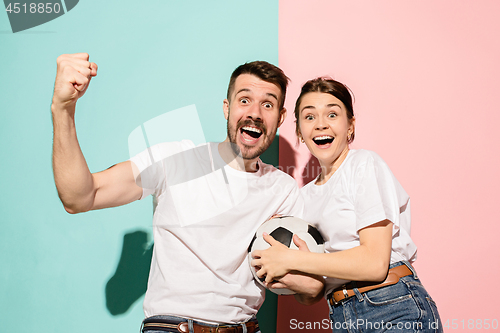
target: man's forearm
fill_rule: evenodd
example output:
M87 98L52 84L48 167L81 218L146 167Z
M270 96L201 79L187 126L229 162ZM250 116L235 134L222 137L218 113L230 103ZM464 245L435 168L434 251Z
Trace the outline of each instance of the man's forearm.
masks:
M269 288L285 288L295 292L294 297L300 303L306 305L311 305L321 300L324 294L325 282L322 276L311 275L298 272L291 272L273 282L268 285Z
M74 106L59 107L53 104L51 108L54 128L53 145L53 167L54 177L59 196L66 210L70 213L76 213L91 210L95 194L94 180L90 172L78 142L74 119Z
M316 303L322 299L323 297L324 292L324 288L322 288L319 292L315 293L320 289L316 289L314 293L302 294L295 294L294 296L296 300L300 303L304 305L311 305Z

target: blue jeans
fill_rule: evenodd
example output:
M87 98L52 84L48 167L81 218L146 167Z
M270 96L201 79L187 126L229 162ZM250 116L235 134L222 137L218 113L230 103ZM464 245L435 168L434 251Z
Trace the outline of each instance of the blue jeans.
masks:
M409 263L401 261L390 265L391 268L406 264L414 274L401 278L397 284L366 292L362 295L355 287L354 291L356 295L333 306L329 302L331 325L334 333L346 332L350 333L385 332L402 332L443 333L442 325L436 305L419 280L415 271Z
M162 319L167 320L173 323L177 324L181 322L188 322L189 332L190 333L194 333L193 328L193 323L201 324L202 325L212 327L216 327L219 325L212 325L207 323L201 322L194 320L180 317L165 315L160 315L156 316L149 317L149 318L158 319ZM166 328L162 330L148 330L143 332L150 333L156 333L175 332L179 333L178 329L172 328ZM243 332L246 332L246 327L245 325L241 325L243 329ZM241 326L237 324L236 324L233 326ZM140 332L142 332L142 326L141 324L141 328ZM261 333L260 330L255 333ZM224 325L228 325L230 324L226 324ZM256 320L255 317L254 320Z

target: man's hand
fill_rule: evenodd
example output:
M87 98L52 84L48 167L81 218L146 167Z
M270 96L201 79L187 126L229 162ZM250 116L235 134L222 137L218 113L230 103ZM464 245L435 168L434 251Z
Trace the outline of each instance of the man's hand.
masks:
M311 305L322 299L324 292L324 278L321 276L307 274L295 271L292 271L283 277L268 284L267 287L271 289L280 288L278 289L285 288L295 292L295 299L300 303L306 305Z
M87 89L90 82L91 78L97 75L97 66L95 63L89 62L89 55L86 53L77 53L75 54L66 54L62 55L57 58L57 72L54 89L54 93L52 103L52 109L71 109L74 113L74 107L78 99L83 96Z

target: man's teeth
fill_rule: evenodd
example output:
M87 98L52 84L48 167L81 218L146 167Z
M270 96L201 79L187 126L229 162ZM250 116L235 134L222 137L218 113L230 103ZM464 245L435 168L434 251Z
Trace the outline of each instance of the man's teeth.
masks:
M255 132L260 134L261 133L263 132L259 129L254 127L246 126L245 126L241 128L243 129L243 130Z

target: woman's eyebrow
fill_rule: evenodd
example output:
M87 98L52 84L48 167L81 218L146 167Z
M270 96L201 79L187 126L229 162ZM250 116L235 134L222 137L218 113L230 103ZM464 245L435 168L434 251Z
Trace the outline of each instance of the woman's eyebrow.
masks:
M306 105L308 106L305 106L300 110L303 111L307 109L315 109L315 106L311 105Z
M340 108L342 107L338 104L334 103L332 104L328 104L327 107L332 107L336 106Z

